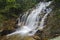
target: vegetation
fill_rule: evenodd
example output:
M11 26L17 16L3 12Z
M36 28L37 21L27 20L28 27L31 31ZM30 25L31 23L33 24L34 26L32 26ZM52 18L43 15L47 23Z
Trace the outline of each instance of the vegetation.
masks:
M36 3L37 4L39 0L0 0L0 26L1 26L5 27L2 25L6 25L4 23L7 23L8 26L9 21L11 21L12 19L13 22L16 21L16 20L19 15L23 15L23 11L24 12L33 7L33 5L34 7ZM8 22L6 22L6 21L7 21Z

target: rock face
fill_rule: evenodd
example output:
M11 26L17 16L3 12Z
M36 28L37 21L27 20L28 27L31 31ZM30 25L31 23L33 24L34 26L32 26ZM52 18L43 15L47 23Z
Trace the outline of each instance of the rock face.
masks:
M0 32L1 36L3 36L11 33L15 31L9 30L2 30L4 31Z

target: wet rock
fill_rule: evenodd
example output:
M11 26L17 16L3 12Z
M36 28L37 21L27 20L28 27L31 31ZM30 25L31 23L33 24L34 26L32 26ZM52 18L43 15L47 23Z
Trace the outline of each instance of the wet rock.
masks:
M4 31L0 32L0 35L3 36L11 33L15 31L11 30L2 30Z

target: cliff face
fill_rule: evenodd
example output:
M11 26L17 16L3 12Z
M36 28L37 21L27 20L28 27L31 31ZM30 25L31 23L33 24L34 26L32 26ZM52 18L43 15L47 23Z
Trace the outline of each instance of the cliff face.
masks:
M59 32L60 28L60 20L59 22L60 18L60 10L59 3L60 5L59 1L56 1L54 4L55 7L54 8L47 21L47 26L49 30L50 37L53 38L57 36L60 36L60 30Z

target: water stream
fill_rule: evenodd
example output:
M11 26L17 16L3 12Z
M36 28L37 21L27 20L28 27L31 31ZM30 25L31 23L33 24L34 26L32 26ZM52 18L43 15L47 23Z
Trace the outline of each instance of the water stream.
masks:
M52 1L49 1L49 2L41 2L38 4L35 9L34 9L30 12L30 14L27 16L27 15L24 16L24 14L21 19L20 18L18 19L18 25L20 25L20 21L23 21L25 24L18 29L16 31L10 34L8 34L7 36L16 35L16 34L19 34L23 36L33 36L38 30L43 30L43 28L46 27L44 26L44 22L47 17L47 16L52 10L51 8L47 8L51 4ZM43 14L44 13L45 13L44 16L42 18L39 15ZM38 20L41 18L41 21ZM27 12L28 13L28 12ZM42 12L43 12L43 13ZM39 24L39 25L38 24Z

